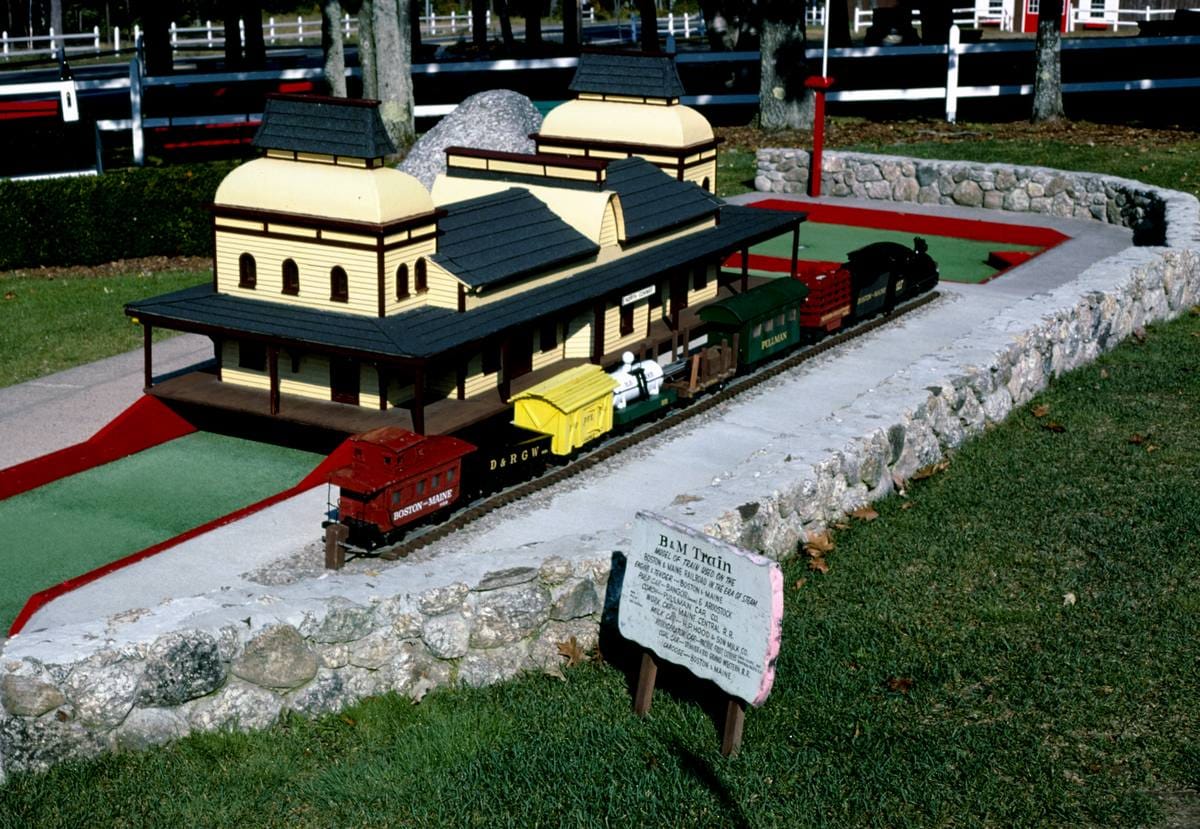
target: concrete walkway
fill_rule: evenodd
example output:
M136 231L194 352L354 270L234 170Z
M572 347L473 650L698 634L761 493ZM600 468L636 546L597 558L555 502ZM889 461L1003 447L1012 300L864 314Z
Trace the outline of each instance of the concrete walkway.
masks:
M1069 282L1089 265L1130 246L1130 231L1100 223L904 204L900 210L995 222L1049 226L1071 236L1071 240L984 285L940 284L941 298L905 318L809 362L755 392L670 430L655 442L625 453L616 461L493 514L464 531L394 565L371 559L354 561L335 579L386 567L405 567L416 591L423 583L445 583L493 568L523 549L531 559L563 549L612 550L625 540L636 509L663 511L682 500L703 501L726 476L754 476L754 458L768 446L804 457L839 449L839 413L889 379L923 385L909 367L1019 302ZM25 629L30 632L106 618L131 608L151 607L166 599L220 590L234 594L263 592L263 583L240 575L275 563L277 575L290 568L318 575L320 523L325 507L325 487L318 488L61 597L38 612ZM19 435L21 460L86 437L141 393L141 354L137 352L0 392L0 431ZM164 372L212 354L207 339L181 337L154 350ZM835 198L836 205L884 208L880 203ZM52 419L63 426L49 434L37 425ZM0 466L13 463L14 451L6 447ZM286 588L289 596L304 590L303 583ZM764 196L752 194L732 201L754 201Z

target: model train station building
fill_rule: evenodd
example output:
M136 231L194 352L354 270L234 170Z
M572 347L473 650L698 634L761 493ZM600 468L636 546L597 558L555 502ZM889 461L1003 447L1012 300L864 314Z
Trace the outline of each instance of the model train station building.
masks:
M718 146L706 118L678 102L682 88L671 57L585 54L570 88L578 97L549 112L529 156L452 147L447 153L448 168L429 193L416 179L383 163L395 151L378 115L377 102L313 97L279 97L269 100L254 144L264 155L233 170L220 185L213 204L214 266L212 283L128 304L125 312L144 326L146 391L168 400L353 432L390 424L429 434L449 432L500 413L516 392L582 364L616 365L623 351L656 350L697 326L696 308L747 288L746 272L722 279L720 265L730 254L790 230L795 240L803 216L725 205L712 194ZM214 342L215 368L153 382L151 331L157 327L208 335Z

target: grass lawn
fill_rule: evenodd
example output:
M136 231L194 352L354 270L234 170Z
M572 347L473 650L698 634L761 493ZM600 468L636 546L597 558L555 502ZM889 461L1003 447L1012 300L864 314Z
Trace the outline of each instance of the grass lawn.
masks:
M879 505L879 517L837 531L827 574L807 569L802 559L785 563L786 617L776 690L763 708L748 712L743 752L737 759L720 758L715 724L692 698L696 683L663 681L648 720L632 716L627 676L606 662L567 669L565 682L537 675L498 687L435 693L419 705L391 697L369 700L345 713L312 721L291 719L261 735L197 735L169 748L60 767L43 776L17 776L0 793L0 825L23 826L809 826L1079 826L1193 825L1200 812L1200 661L1200 492L1194 472L1200 467L1200 315L1149 328L1145 343L1130 343L1091 366L1058 380L1032 404L954 455L948 469Z
M0 629L6 631L31 594L167 539L295 485L323 459L321 455L209 433L198 432L0 501L0 524L11 539L34 539L28 543L0 545Z
M183 288L211 279L211 271L187 270L162 271L126 273L102 277L80 276L47 276L17 272L0 276L0 388L141 347L143 330L122 313L126 302ZM156 331L154 337L169 336L174 332Z

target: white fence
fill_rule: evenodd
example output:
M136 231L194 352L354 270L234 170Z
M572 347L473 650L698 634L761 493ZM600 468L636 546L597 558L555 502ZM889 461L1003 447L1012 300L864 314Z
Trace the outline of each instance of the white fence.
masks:
M121 28L113 27L110 41L103 41L97 25L91 32L57 35L51 30L49 35L11 36L5 31L0 36L0 57L32 57L42 55L56 57L60 45L68 55L89 52L98 54L105 50L120 52L123 44ZM320 44L321 18L306 19L299 15L295 20L270 17L263 24L264 41L270 46L290 44ZM206 20L203 25L182 26L174 22L170 24L170 38L173 49L222 47L225 41L223 22ZM427 14L420 18L422 35L433 38L452 37L471 34L472 16L451 11L448 15ZM673 25L703 32L703 18L698 14L690 17L669 15ZM341 27L346 38L356 37L358 28L357 17L346 14ZM131 39L123 43L127 48L133 47L141 33L140 26L134 25ZM594 6L583 14L583 22L596 23ZM495 30L492 13L489 8L486 19L489 32ZM244 38L244 26L239 20L239 28ZM664 18L660 18L661 32Z
M1168 20L1174 17L1176 9L1154 9L1147 6L1142 9L1097 10L1079 7L1071 9L1069 19L1071 32L1081 28L1100 26L1116 31L1121 27L1136 27L1142 23L1155 20Z
M951 10L953 22L956 26L978 28L985 25L997 26L1006 31L1012 31L1012 20L1008 9L1000 9L998 15L992 10L983 10L974 6L957 8ZM873 21L873 9L857 8L854 15L854 31L858 32L871 26ZM920 10L912 10L912 23L914 27L920 25Z
M0 32L0 53L3 57L44 54L57 59L59 48L63 49L66 54L90 52L99 54L102 48L100 30L97 25L91 32L65 34L57 35L51 27L48 35L10 37L7 31Z

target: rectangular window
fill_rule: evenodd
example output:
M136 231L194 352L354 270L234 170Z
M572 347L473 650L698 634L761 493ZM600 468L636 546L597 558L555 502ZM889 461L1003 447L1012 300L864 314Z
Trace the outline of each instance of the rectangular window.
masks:
M436 490L438 489L440 482L440 475L436 473L432 476L431 489Z
M239 368L260 371L266 371L266 346L260 343L243 341L239 343L239 351L238 364Z
M425 480L417 481L416 488L416 495L419 496L423 495L425 491Z
M695 269L693 273L692 287L693 291L703 291L707 286L707 269L702 266Z
M631 335L634 330L634 305L632 304L622 306L620 310L620 336L626 336Z
M556 321L546 321L540 326L539 335L539 340L540 350L543 352L554 350L558 344L558 327Z
M484 374L492 374L500 371L500 351L494 344L490 343L485 345L482 351L482 370Z
M446 480L447 484L453 483L455 470L452 468L446 471Z

